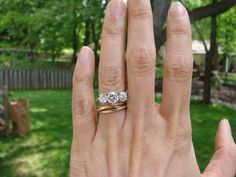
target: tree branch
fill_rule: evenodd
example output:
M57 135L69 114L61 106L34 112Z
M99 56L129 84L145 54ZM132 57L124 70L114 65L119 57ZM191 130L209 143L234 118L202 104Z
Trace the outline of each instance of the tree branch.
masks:
M216 16L221 14L225 12L235 5L236 4L236 0L223 0L217 3L213 4L212 4L202 7L197 8L189 12L191 23L193 23L199 20L201 20L207 17ZM154 31L155 35L156 47L157 51L159 50L161 46L165 43L166 39L166 28L165 28L158 34L157 35L157 31ZM154 30L156 30L157 29L155 27ZM155 25L155 20L154 23Z
M153 10L153 14L154 30L155 35L154 33L156 39L160 39L163 34L162 33L162 29L166 19L169 7L170 7L171 1L172 0L154 0L153 2L152 0ZM155 40L156 45L159 45L157 44L161 41Z
M197 25L196 23L193 23L194 26L200 38L200 39L202 42L204 46L205 51L207 54L208 50L207 45L204 39L204 37Z
M190 18L191 22L194 22L202 19L208 17L212 16L216 16L225 12L235 5L236 4L236 0L223 0L217 3L213 4L212 4L202 7L197 8L193 10L190 12L189 13Z

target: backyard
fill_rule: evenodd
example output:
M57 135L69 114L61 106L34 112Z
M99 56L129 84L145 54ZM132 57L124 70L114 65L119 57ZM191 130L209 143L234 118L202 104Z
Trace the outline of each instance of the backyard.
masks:
M150 74L155 64L146 59L156 58L155 92L157 102L161 103L161 94L168 86L163 87L171 74L176 77L173 81L181 85L181 89L168 89L172 92L185 91L190 87L183 86L178 79L190 81L190 65L193 70L191 112L193 142L200 170L204 170L215 150L215 136L218 124L223 119L228 119L231 125L234 139L236 140L236 6L236 0L213 0L209 1L201 0L182 0L178 3L174 0L131 0L99 0L59 1L5 0L0 0L0 158L0 177L69 177L70 159L70 152L72 137L72 121L71 104L73 77L75 69L81 76L82 80L88 76L85 63L90 64L95 68L94 84L96 99L98 95L98 86L104 84L101 77L105 77L111 87L119 78L125 80L126 91L131 91L129 84L136 80L144 89L143 94L147 95L148 91L143 83L154 83L147 77L140 79L132 78L131 70L136 66L140 77L145 71L149 72L148 66L150 63ZM118 106L100 104L100 108L108 112L118 108L126 108L126 102L118 102ZM29 100L29 106L30 128L27 110L27 101L8 102L20 98ZM173 15L174 11L178 14L181 6L186 7L186 14ZM93 56L88 52L82 52L83 46L89 46L93 51ZM185 100L181 95L180 101L185 104ZM222 163L236 167L233 163L229 163ZM191 31L188 27L188 22L191 22ZM114 16L120 16L119 20L115 20ZM178 171L170 165L174 173ZM190 40L190 30L192 35L192 43ZM171 37L172 33L179 38ZM170 10L178 5L178 9ZM139 16L144 17L133 21ZM111 36L112 40L105 40ZM193 55L193 68L191 64ZM122 67L117 65L122 62ZM174 45L173 41L179 41ZM95 61L91 62L90 57ZM30 133L25 134L29 129ZM147 12L152 10L152 14ZM11 118L10 124L7 122Z
M72 131L71 122L71 91L62 91L46 90L44 91L24 91L10 92L11 99L16 98L25 98L29 99L30 105L30 114L32 125L32 132L24 137L14 137L12 136L0 139L0 171L1 177L56 177L64 177L68 176L70 147ZM236 111L226 108L217 104L205 105L197 101L192 101L191 108L191 113L193 129L193 139L196 151L197 157L201 170L203 170L212 155L214 151L214 138L218 122L223 118L229 119L232 127L236 128L236 118L235 120ZM236 137L236 132L233 131L234 137Z

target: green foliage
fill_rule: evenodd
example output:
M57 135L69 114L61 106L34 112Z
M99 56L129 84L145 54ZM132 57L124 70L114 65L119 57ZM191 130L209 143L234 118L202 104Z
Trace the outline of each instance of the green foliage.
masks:
M89 45L97 50L98 50L100 44L99 42L105 8L109 0L62 0L59 2L55 0L44 1L44 0L33 1L29 0L0 0L1 7L0 12L0 48L25 48L30 50L31 52L38 51L46 53L53 59L65 49L72 49L77 50L84 45ZM236 31L234 30L236 27L235 21L236 17L236 7L233 7L231 10L218 17L218 42L220 46L222 46L226 54L235 53L236 47ZM182 0L185 6L190 10L210 4L211 0L203 1L205 0ZM209 18L196 23L198 24L201 32L206 40L209 40L210 21ZM199 39L199 37L193 27L193 39ZM33 54L29 56L34 60L35 56ZM95 52L99 55L99 50Z
M182 0L182 3L189 9L187 10L192 10L199 7L207 5L211 3L211 0L193 0L195 1L189 0Z
M41 177L45 176L50 177L64 177L68 176L70 147L72 138L71 101L71 91L25 91L23 92L11 92L11 99L16 98L25 98L29 99L30 107L30 115L32 123L32 131L29 135L22 137L16 137L0 138L0 166L1 176L6 177ZM236 111L226 108L217 104L207 105L194 101L191 105L191 112L193 131L193 140L200 169L203 170L210 159L214 151L214 139L218 123L223 118L229 119L233 130L236 126L236 121L234 116ZM232 131L235 138L236 138L236 132ZM160 96L156 99L160 101Z
M164 75L163 71L164 73L163 66L159 66L156 68L155 77L157 80L163 80L163 73Z
M26 48L32 51L43 51L50 54L53 59L64 49L72 49L74 40L78 40L78 47L82 46L84 38L85 25L84 24L86 20L92 21L90 22L94 24L93 34L94 33L96 39L99 40L104 8L105 8L105 1L83 0L84 1L71 0L73 1L63 0L59 2L54 0L47 1L39 0L41 1L19 0L12 1L10 0L0 0L1 7L0 12L0 48ZM73 36L74 29L76 30L77 36ZM88 42L92 43L93 39L91 37Z
M236 6L235 6L226 12L222 14L217 16L217 41L218 45L222 48L224 53L227 55L229 55L233 53L236 53L236 21L235 23L236 15ZM210 26L211 26L210 22L210 18L207 18L197 22L196 23L199 28L201 33L206 41L210 41ZM201 0L197 0L193 1L189 0L183 0L184 5L190 10L203 6L210 4L213 1L209 0L205 1ZM197 39L200 40L199 36L197 32L193 26L193 39Z
M224 80L224 84L225 83L236 87L236 74L229 74L231 75L227 75Z
M213 72L212 83L217 89L220 89L222 85L224 82L224 75L218 72Z
M229 54L236 53L236 19L236 6L235 6L225 13L219 16L218 21L219 26L218 33L218 43L223 47L224 53Z

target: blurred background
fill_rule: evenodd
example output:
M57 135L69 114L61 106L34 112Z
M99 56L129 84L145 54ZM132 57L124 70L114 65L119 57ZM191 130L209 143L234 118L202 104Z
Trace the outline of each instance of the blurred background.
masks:
M84 44L94 49L96 60L96 74L94 83L96 96L98 83L97 73L100 51L100 38L105 8L110 0L63 0L59 1L51 0L0 0L0 177L63 177L68 176L70 149L72 131L71 118L71 90L73 70L76 62L76 54ZM193 130L193 139L197 157L201 170L205 167L214 151L214 137L219 120L226 118L230 120L234 137L236 137L236 22L236 0L183 0L181 1L188 10L192 26L193 37L192 46L194 58L193 79L191 113ZM154 22L154 30L157 54L156 81L156 100L160 103L161 97L163 74L163 57L166 51L166 16L172 0L151 0Z

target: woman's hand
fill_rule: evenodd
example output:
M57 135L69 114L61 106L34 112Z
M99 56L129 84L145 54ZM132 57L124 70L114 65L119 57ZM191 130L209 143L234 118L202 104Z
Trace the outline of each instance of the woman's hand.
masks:
M154 88L155 80L155 62L156 58L153 29L153 22L151 8L149 0L129 0L128 7L128 45L125 53L126 19L126 7L122 0L112 0L107 7L102 36L101 58L99 68L99 93L106 93L112 91L120 92L128 90L127 110L106 114L100 113L98 126L96 123L96 110L93 92L94 62L93 52L87 47L83 47L79 55L73 78L73 139L71 153L70 173L71 177L201 177L192 142L190 114L189 108L190 102L192 71L193 66L191 30L188 14L184 7L179 3L174 3L168 12L167 49L167 54L164 60L164 68L163 99L161 105L156 105ZM202 176L207 177L234 177L236 169L236 147L231 134L230 126L227 120L222 120L219 126L216 138L216 151L211 161Z

